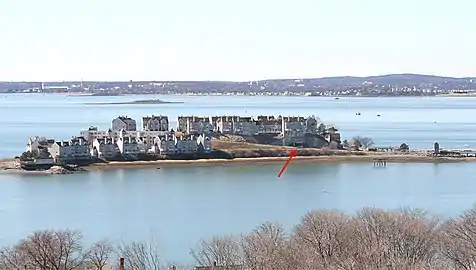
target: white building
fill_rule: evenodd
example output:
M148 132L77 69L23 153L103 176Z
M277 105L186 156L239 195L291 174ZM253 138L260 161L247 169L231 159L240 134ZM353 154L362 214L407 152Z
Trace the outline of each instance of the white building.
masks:
M254 135L258 133L258 126L257 122L252 119L252 117L240 117L233 125L233 130L234 134L238 134L248 136Z
M238 121L239 116L221 116L217 117L212 117L212 121L214 124L214 130L218 132L226 134L230 134L234 133L234 122Z
M172 155L177 153L177 149L176 144L175 137L171 135L165 135L161 136L157 136L155 139L153 149L152 147L152 152L156 154L165 155Z
M281 134L282 132L282 121L279 116L278 118L277 118L273 116L259 116L257 117L258 127L258 133L261 134Z
M179 116L178 119L178 128L177 126L178 131L184 132L188 134L195 133L204 133L209 134L207 133L213 132L214 128L211 120L210 117L187 116Z
M286 117L282 117L282 132L285 136L296 137L303 137L306 132L306 119L303 117L296 117L284 116Z
M129 117L125 116L120 116L112 120L112 131L118 131L122 129L126 130L127 131L136 131L137 129L136 121L133 119Z
M132 137L120 137L117 141L116 143L118 147L120 153L124 156L137 156L140 152L140 148L138 143L136 139Z
M203 134L197 137L197 140L198 150L203 151L203 153L210 153L212 152L211 139L210 137Z
M37 152L42 149L46 149L56 141L52 139L47 139L44 137L34 136L36 137L31 137L28 141L27 145L26 146L26 152Z
M316 134L318 129L318 122L316 118L314 117L309 117L305 120L306 124L306 132L309 133Z
M142 130L145 131L168 131L169 129L169 121L167 116L157 116L151 115L153 116L146 116L142 118Z
M81 137L85 138L88 142L92 142L96 139L111 138L113 138L117 137L115 132L110 129L105 131L98 130L98 128L94 126L92 126L87 129L89 130L80 131L80 137Z
M194 154L198 152L198 145L196 140L193 135L188 135L186 136L176 137L175 139L175 143L177 150L177 154Z
M118 147L120 153L124 156L136 156L140 153L140 149L136 138L131 136L128 136L126 131L125 130L121 130L120 132L119 130L119 137L116 143Z
M95 138L93 142L92 152L94 156L105 159L109 159L114 157L121 153L120 152L118 146L115 142L114 138Z
M168 131L147 131L141 130L143 131L137 131L136 135L134 136L132 134L128 134L128 136L132 136L138 138L137 139L142 141L147 148L148 149L150 149L154 144L156 137L161 136L169 135L172 134Z
M89 151L89 145L85 138L81 137L77 137L67 141L58 141L52 144L47 148L53 158L55 159L57 163L64 162L70 162L86 160L90 159L91 155Z

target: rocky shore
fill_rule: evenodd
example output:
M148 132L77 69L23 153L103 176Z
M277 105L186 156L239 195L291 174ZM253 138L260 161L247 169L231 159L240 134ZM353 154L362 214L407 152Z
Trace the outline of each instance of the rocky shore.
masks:
M211 155L206 158L188 160L190 159L171 159L147 161L112 161L104 163L97 163L84 167L55 166L47 170L39 171L29 171L21 169L19 161L15 159L0 160L0 173L11 173L44 174L48 175L55 174L69 174L81 171L102 170L124 168L152 167L159 168L163 166L203 166L226 165L249 165L263 163L281 163L286 161L289 157L289 153L296 148L292 147L257 144L246 142L240 136L234 137L227 136L226 138L216 138L212 142L213 148L217 150ZM337 163L352 162L374 162L377 160L383 160L387 163L442 163L465 162L476 162L476 157L438 157L432 156L426 151L419 151L401 152L397 151L383 152L340 150L334 150L327 148L320 149L310 148L297 148L297 156L293 158L293 162Z
M63 174L71 174L76 172L115 169L140 168L157 168L171 166L205 166L228 165L249 165L265 163L284 163L288 158L288 156L282 156L260 157L240 157L229 159L221 158L189 160L168 160L146 161L119 161L93 164L86 167L71 168L58 166L54 166L48 170L38 171L27 171L20 168L17 160L0 161L0 173L44 174L42 175ZM388 163L443 163L466 162L476 162L476 158L472 157L461 158L447 157L433 157L417 153L408 153L404 154L390 153L362 153L358 155L349 151L339 151L324 155L295 156L292 163L341 163L358 162L371 163L377 160L384 160Z
M42 174L46 175L63 174L71 174L76 172L85 171L87 170L85 168L77 167L75 168L63 166L54 166L49 169L45 170L37 170L35 171L25 170L21 168L20 163L18 159L6 159L4 160L0 160L0 173L10 173L33 174Z

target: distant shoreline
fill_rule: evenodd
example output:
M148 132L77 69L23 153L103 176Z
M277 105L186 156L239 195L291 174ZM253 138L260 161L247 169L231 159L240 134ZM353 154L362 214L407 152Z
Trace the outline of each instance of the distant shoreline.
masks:
M82 168L86 171L101 171L123 169L140 169L168 167L203 166L223 166L227 165L232 166L284 163L289 157L254 157L252 158L216 159L180 160L137 161L119 162L115 161L107 163L96 163ZM386 160L387 164L396 163L449 163L476 162L476 157L457 158L443 157L431 157L412 154L390 155L392 154L370 154L368 155L342 155L320 156L298 156L293 158L292 163L298 164L309 163L326 163L330 164L349 163L372 163L378 159ZM16 168L9 168L14 159L8 159L4 160L0 160L0 174L27 174L52 175L47 171L27 171Z
M184 93L162 93L158 92L154 93L129 93L107 94L96 94L88 92L43 92L39 93L35 92L27 93L0 93L1 94L37 94L60 95L65 95L73 97L82 97L86 96L91 97L108 97L119 96L123 97L130 96L154 96L158 95L165 96L224 96L256 97L261 96L286 97L298 97L321 98L337 98L341 99L348 98L417 98L440 97L476 97L476 93L474 94L469 93L467 94L447 94L425 95L399 95L395 96L391 95L379 95L375 96L371 95L347 95L315 95L311 96L303 94L301 95L285 95L278 91L276 95L237 95L218 95L202 93L203 94L193 93L188 94ZM90 105L113 105L118 103L110 104L112 103L101 103L84 103ZM168 103L184 103L182 102L165 102Z

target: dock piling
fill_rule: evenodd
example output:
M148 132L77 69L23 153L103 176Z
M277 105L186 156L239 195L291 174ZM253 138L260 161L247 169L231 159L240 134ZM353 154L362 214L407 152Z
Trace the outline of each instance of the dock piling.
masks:
M386 159L375 159L374 162L374 167L385 167L387 166L387 162Z

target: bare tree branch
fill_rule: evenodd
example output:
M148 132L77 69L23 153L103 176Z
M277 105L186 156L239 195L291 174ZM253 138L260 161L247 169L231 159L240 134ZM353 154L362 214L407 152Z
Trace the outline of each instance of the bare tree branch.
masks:
M240 244L238 240L231 236L220 236L211 238L210 240L204 240L200 241L196 248L189 251L199 266L210 266L216 263L226 269L227 266L234 266L243 264L243 253Z
M133 242L129 244L123 244L118 247L117 252L119 257L125 258L125 266L127 270L157 270L166 269L162 264L158 246L151 241L149 242L143 241L145 242Z
M87 262L90 266L91 270L93 269L96 270L103 270L107 264L109 259L111 255L114 251L112 244L105 240L92 244L91 246L85 255Z

